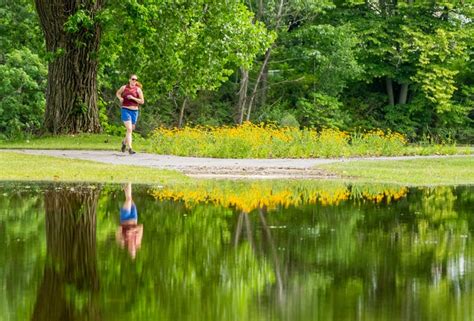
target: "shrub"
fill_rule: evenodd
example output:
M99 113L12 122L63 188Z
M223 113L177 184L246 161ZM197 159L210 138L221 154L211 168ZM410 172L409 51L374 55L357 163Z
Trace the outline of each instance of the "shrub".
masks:
M47 68L36 54L32 53L27 47L20 50L15 50L5 55L6 59L4 64L0 66L0 76L2 80L0 84L0 132L7 138L11 138L23 135L25 133L32 133L38 130L41 126L45 104L45 92Z
M294 115L290 114L287 114L283 116L279 123L281 127L294 127L299 128L300 126L299 122L298 121Z

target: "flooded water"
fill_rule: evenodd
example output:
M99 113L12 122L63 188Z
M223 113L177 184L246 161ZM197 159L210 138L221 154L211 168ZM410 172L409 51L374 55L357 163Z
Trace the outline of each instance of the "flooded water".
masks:
M280 320L474 320L474 187L411 188L379 185L346 185L338 183L296 182L268 182L205 182L175 187L118 185L0 183L0 320L171 320L175 321Z

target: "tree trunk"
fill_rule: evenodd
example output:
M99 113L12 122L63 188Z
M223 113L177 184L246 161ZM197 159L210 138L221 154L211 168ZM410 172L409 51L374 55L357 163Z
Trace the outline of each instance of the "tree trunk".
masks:
M53 57L48 66L48 79L46 95L46 106L44 122L45 129L54 134L88 132L100 132L97 102L97 87L98 53L101 31L99 24L94 21L95 16L102 7L105 0L87 1L35 0L36 9L38 13L41 26L45 36L47 50ZM87 26L86 23L77 23L70 31L66 31L65 22L80 10L87 13L92 22L92 26Z
M267 67L271 53L271 51L272 47L271 47L266 51L264 60L260 70L250 98L247 111L246 120L249 121L253 105L253 104L256 94L258 88L263 75L264 71ZM283 14L284 0L280 0L276 17L275 30L278 30L280 25Z
M395 102L393 88L393 83L391 78L387 77L386 78L386 88L389 100L389 104L390 106L394 106Z
M253 105L254 100L256 95L259 84L263 74L264 70L265 69L270 57L272 47L270 47L267 51L265 55L265 58L263 62L262 66L260 70L255 84L252 93L250 97L250 102L249 100L247 111L246 120L249 121Z
M408 84L401 84L401 86L399 98L399 104L402 105L406 104L407 103L408 93Z
M99 320L100 316L97 301L99 286L96 251L96 209L98 201L99 190L75 185L74 190L68 189L51 189L45 193L45 203L47 254L48 259L45 264L43 279L37 293L37 298L33 313L32 320L46 320L50 321L63 320ZM77 295L88 300L81 307L75 306L74 299L71 295Z
M268 77L269 71L268 64L267 64L264 69L263 72L260 85L260 89L258 97L259 97L259 106L264 106L266 103L267 94L268 82Z
M187 101L188 98L186 96L181 106L179 118L178 125L179 128L182 128L184 119L184 113Z
M259 0L258 7L258 9L256 17L257 20L262 20L264 13L264 9L265 11L263 0Z
M239 112L239 124L242 124L243 122L245 110L246 105L247 97L248 84L249 74L247 69L242 68L240 69L241 73L240 87L239 94L238 110Z

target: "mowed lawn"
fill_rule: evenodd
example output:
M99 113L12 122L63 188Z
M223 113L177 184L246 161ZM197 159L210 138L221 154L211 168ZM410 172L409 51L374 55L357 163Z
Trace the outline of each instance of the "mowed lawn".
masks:
M176 171L155 169L141 166L114 165L95 162L35 155L28 155L11 152L0 152L0 180L31 181L77 181L100 182L126 182L150 184L185 183L191 179ZM327 171L339 174L345 182L392 183L406 185L455 185L474 184L474 156L461 156L457 157L426 159L400 160L375 160L351 161L317 166Z
M46 136L31 138L33 139L24 139L9 141L0 141L0 148L5 149L62 149L85 150L119 150L121 145L122 137L104 134L80 134L78 135ZM144 139L138 135L134 136L134 140L137 146L135 147L142 147Z
M428 159L398 160L385 160L353 161L341 163L330 164L318 166L320 168L337 173L348 178L344 178L350 181L352 180L379 183L393 183L407 185L455 185L474 184L474 157L470 156L461 156L457 157Z
M68 159L44 156L28 155L10 152L0 152L0 180L11 181L47 181L92 182L109 182L113 183L126 182L149 184L160 184L179 183L190 179L179 172L167 170L154 169L145 167L135 166L116 165L80 160Z

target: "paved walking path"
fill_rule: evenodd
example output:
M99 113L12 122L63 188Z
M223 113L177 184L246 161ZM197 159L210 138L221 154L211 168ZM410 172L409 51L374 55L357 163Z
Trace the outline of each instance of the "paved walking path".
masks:
M359 160L402 160L424 158L454 157L452 156L412 156L390 157L336 158L325 159L321 158L307 159L227 159L192 157L186 157L140 153L133 155L116 151L63 150L46 150L16 149L14 150L0 150L20 153L68 158L94 161L103 163L120 165L143 166L162 169L177 170L187 175L195 177L256 178L336 178L336 176L321 169L316 168L318 165ZM469 155L460 157L473 157Z

